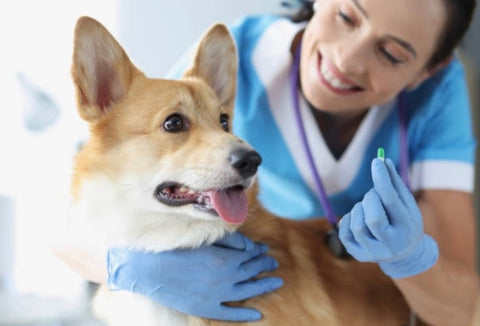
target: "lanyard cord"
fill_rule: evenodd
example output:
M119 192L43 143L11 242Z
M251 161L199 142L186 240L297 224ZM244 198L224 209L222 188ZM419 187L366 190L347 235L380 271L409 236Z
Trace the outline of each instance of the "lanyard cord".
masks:
M301 44L300 42L295 52L293 65L291 70L290 79L293 103L295 115L303 147L307 156L307 160L311 171L313 175L313 178L317 195L325 212L327 219L332 226L336 227L337 221L336 217L326 193L320 177L316 168L307 138L301 116L299 105L298 92L297 88L298 84L299 68Z
M308 141L302 119L299 105L298 92L297 88L298 84L301 46L301 41L295 50L294 59L290 75L290 80L294 110L300 136L303 147L307 156L307 161L313 176L313 179L318 198L325 212L327 218L332 227L336 228L337 223L337 219L330 202L326 194L325 189L315 165L312 153ZM409 189L408 170L409 160L407 140L405 102L404 93L402 92L398 97L399 130L400 146L400 173L401 177Z
M408 177L409 155L407 141L407 137L406 124L407 126L406 118L406 114L405 110L406 106L405 100L405 96L404 92L401 92L398 97L398 103L399 125L400 151L400 160L399 164L400 174L401 177L408 189L411 189Z

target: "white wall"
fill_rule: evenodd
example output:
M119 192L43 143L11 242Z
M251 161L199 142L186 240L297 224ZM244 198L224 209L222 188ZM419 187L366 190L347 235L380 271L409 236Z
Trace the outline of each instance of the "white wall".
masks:
M218 22L228 24L234 21L237 17L247 14L286 12L280 5L280 0L172 0L147 0L141 1L119 0L119 39L134 63L149 76L159 78L164 77L169 68L199 37L212 24Z
M2 45L0 65L1 104L0 109L0 218L0 273L9 281L6 287L0 290L0 325L11 325L28 320L33 323L70 316L71 309L78 310L85 291L84 281L51 253L49 245L59 234L59 226L65 221L69 202L69 186L72 158L75 152L75 145L86 129L77 115L70 72L73 44L73 31L77 18L82 15L89 15L97 18L110 28L114 28L116 13L116 0L41 0L17 0L13 1L0 1L0 38ZM40 132L33 132L27 129L24 120L26 94L16 78L18 73L23 74L35 88L48 95L55 103L60 113L59 117L51 127Z

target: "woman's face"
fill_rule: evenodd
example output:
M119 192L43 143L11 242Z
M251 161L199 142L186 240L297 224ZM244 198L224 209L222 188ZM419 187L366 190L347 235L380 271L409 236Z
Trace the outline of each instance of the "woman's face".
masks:
M432 73L426 69L426 64L433 53L446 19L446 15L442 0L316 0L317 10L304 32L300 68L300 77L303 92L309 102L319 109L339 115L348 115L372 106L386 103L398 94L404 87L414 87Z

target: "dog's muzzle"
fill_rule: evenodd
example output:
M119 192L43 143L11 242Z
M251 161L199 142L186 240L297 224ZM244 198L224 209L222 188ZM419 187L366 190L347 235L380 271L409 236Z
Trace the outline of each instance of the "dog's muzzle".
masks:
M194 189L186 185L171 181L163 183L156 188L154 195L161 203L171 206L182 206L191 204L199 210L218 216L228 223L237 224L243 223L247 217L248 213L248 205L245 190L249 183L248 179L255 175L262 160L260 155L256 151L242 148L232 151L228 158L231 165L239 175L238 183L233 185L226 185L225 188L217 189L200 190Z

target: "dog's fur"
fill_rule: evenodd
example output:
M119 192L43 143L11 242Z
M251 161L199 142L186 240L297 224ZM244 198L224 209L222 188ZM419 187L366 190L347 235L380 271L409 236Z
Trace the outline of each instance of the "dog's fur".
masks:
M248 220L238 229L253 240L269 244L269 253L278 260L280 268L272 274L283 278L284 286L275 292L235 304L254 307L262 312L265 317L255 325L383 325L408 325L409 310L402 296L391 280L382 274L376 265L336 259L323 244L328 225L323 219L299 222L271 216L258 204L252 175L242 177L229 161L232 152L239 150L252 151L251 146L224 130L220 122L220 116L226 114L232 117L235 93L237 61L235 45L224 25L216 25L209 29L199 44L192 65L180 80L149 79L133 65L122 48L101 24L89 17L81 17L76 25L72 73L76 89L79 113L90 125L90 138L77 156L72 184L73 204L73 222L77 232L101 251L108 247L119 246L158 251L210 244L238 227L236 223L228 223L211 212L197 209L194 205L170 206L159 201L155 196L158 186L167 182L175 182L199 190L226 189L236 185L248 190ZM131 292L103 290L97 294L96 305L99 316L111 325L222 325L227 323L187 316L168 309ZM165 131L165 121L178 112L185 125L177 132Z

